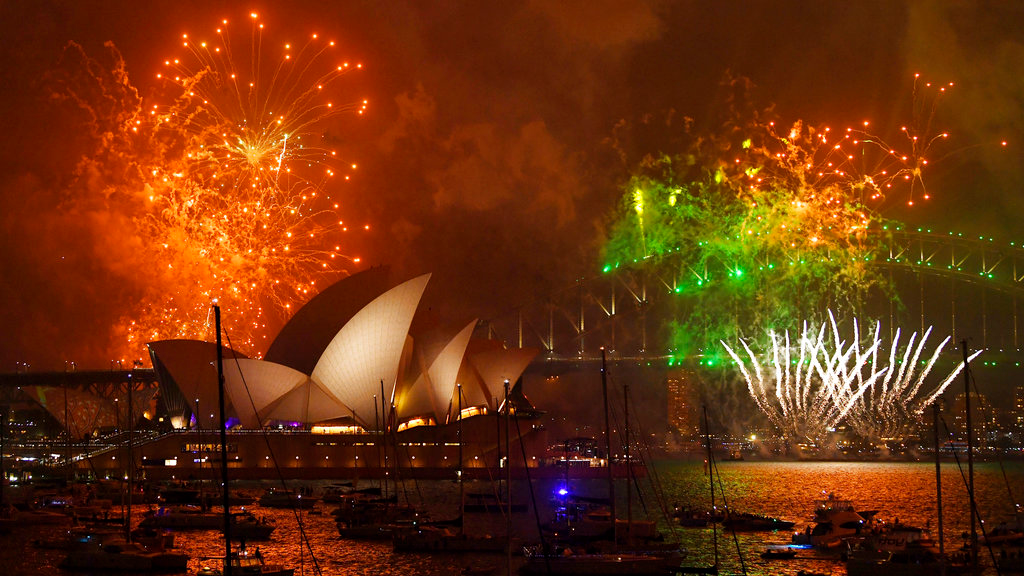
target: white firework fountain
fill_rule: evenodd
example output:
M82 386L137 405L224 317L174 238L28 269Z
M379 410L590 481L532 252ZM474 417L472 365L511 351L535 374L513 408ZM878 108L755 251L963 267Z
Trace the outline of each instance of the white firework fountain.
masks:
M805 322L797 344L792 344L788 330L782 336L770 330L771 350L759 356L744 340L739 341L746 353L746 361L723 340L722 344L736 363L747 384L750 396L787 440L820 443L832 429L844 422L863 438L875 440L896 436L906 423L920 416L924 409L937 399L963 368L963 361L935 387L925 382L950 337L944 339L925 362L921 361L931 330L930 326L919 339L916 331L902 349L898 329L889 347L886 365L880 366L880 323L862 339L857 320L853 320L853 339L845 342L833 314L829 311L829 319L815 332ZM979 350L967 360L972 360L979 355Z

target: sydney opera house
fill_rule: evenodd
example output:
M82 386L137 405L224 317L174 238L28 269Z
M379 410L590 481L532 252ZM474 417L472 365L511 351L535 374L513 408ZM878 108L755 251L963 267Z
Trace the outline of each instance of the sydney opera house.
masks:
M388 268L380 267L354 274L325 289L294 314L260 359L249 358L224 346L222 350L229 467L234 478L344 478L402 474L419 477L451 477L461 456L465 475L486 477L504 464L510 437L514 467L522 465L520 442L525 442L525 453L540 458L545 436L536 423L536 411L516 385L538 350L507 348L499 342L474 337L475 321L459 326L446 326L419 305L430 275L420 276L395 285L390 282ZM148 344L158 386L160 414L170 425L162 434L136 446L134 460L153 479L214 477L220 461L217 344L198 340L166 340ZM88 464L95 472L117 467L115 453L94 454Z

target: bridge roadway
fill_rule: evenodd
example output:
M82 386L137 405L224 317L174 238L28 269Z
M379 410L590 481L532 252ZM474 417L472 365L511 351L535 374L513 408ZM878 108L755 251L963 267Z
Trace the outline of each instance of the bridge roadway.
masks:
M136 368L132 370L82 370L55 372L24 372L0 374L0 403L10 403L18 400L18 391L23 387L35 386L62 387L66 386L89 392L101 397L110 398L123 394L127 385L132 385L134 390L157 384L156 372L152 369Z
M1017 301L1024 298L1024 246L996 242L993 238L969 238L957 233L940 234L926 229L909 230L892 227L873 230L872 251L865 256L865 261L886 273L899 295L898 299L876 296L858 313L861 318L881 319L884 333L922 331L933 325L933 335L951 335L954 342L968 337L971 347L1013 351L1024 347ZM568 357L594 357L598 345L618 350L624 354L645 356L659 348L665 339L663 318L676 318L686 306L685 286L696 273L678 252L607 266L603 273L577 279L573 284L503 312L483 322L480 332L514 347L532 346ZM713 277L725 277L726 269L703 271ZM795 254L789 264L802 265L804 256ZM831 258L827 253L817 257Z

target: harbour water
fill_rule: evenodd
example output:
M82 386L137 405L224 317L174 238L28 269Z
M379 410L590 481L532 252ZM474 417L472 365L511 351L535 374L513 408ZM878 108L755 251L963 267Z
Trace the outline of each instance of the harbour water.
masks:
M715 502L738 512L754 512L797 522L792 531L802 531L810 524L815 502L831 493L855 503L859 509L879 510L877 517L935 529L935 465L927 462L736 462L719 463ZM495 566L495 574L505 574L505 555L434 555L392 552L390 542L341 540L328 505L320 504L312 512L271 509L248 508L275 521L277 528L269 542L249 543L250 551L258 544L267 560L296 568L296 574L322 574L334 576L378 575L393 576L434 576L460 574L464 567ZM721 574L795 574L801 569L840 576L846 572L837 557L802 549L794 560L762 560L759 555L767 546L789 544L793 532L724 533L719 527L717 545ZM654 517L659 497L664 504L706 508L709 503L709 477L701 460L659 462L642 485L657 483L662 488L658 496L650 489L633 490L630 508L635 518L647 511ZM977 463L974 470L980 516L990 525L1012 518L1014 501L1024 490L1024 463ZM46 576L64 573L57 567L64 553L33 547L33 541L53 536L59 529L43 526L27 526L0 537L0 574ZM947 548L959 547L969 526L967 495L963 472L951 461L942 467L944 523ZM454 481L409 481L399 498L425 510L434 520L458 516L458 487ZM203 557L223 554L223 544L215 531L178 533L177 546L192 556L190 571L198 570ZM690 554L685 565L708 566L715 560L713 529L674 529ZM504 537L506 521L500 515L474 514L465 516L467 532ZM537 521L533 512L513 514L513 534L528 540L535 538ZM565 481L553 479L535 482L534 496L543 516L550 497ZM570 491L603 497L607 490L600 480L569 480ZM513 485L513 501L529 504L533 499L525 482ZM620 480L616 490L619 518L627 515L625 482ZM470 482L466 491L486 492L494 489L488 482ZM301 545L299 520L309 545ZM139 520L145 507L132 513ZM512 568L522 561L516 556Z

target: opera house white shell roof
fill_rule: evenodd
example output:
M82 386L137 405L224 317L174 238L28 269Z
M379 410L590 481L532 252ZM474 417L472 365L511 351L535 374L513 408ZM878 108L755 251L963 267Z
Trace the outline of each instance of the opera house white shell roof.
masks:
M463 385L462 405L493 408L492 398L501 396L503 381L516 381L538 350L508 350L495 341L471 341L476 321L446 333L437 329L411 335L409 330L430 276L418 276L386 291L386 271L376 267L343 280L326 289L296 313L272 344L265 359L224 358L225 389L231 404L230 412L247 428L255 428L269 421L309 424L349 417L365 429L377 429L386 403L394 404L398 418L425 417L442 424L453 417L458 405L457 382ZM151 355L186 398L199 398L204 413L210 397L216 399L215 343L177 340L150 343Z

